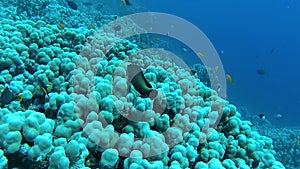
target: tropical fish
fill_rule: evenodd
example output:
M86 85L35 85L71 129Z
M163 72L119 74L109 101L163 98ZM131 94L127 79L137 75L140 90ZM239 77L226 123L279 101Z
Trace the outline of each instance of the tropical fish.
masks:
M22 102L22 94L19 94L17 97L14 95L15 94L11 92L8 86L6 86L2 92L0 94L0 103L1 107L4 107L4 105L8 104L13 101L17 101Z
M195 70L191 69L190 74L192 75L194 75L198 72Z
M130 4L129 0L121 0L123 5L126 6L131 6L131 2Z
M265 119L265 115L263 114L259 114L259 119Z
M230 74L226 74L226 78L229 83L232 84L233 82L232 76Z
M278 120L283 118L283 115L278 113L278 114L275 115L275 118Z
M78 8L76 3L70 0L66 0L67 5L72 9L75 10L79 9Z
M90 25L92 29L95 29L95 24L94 23L90 23L92 24Z
M300 136L298 136L298 145L300 145Z
M128 82L132 84L135 89L142 95L140 96L145 98L148 97L151 99L154 99L158 94L157 90L153 89L153 88L149 82L148 82L144 76L144 75L140 67L134 64L129 64L127 68Z
M266 74L266 71L263 69L257 69L257 73L260 75L262 75Z
M198 52L197 55L199 57L203 57L205 55L201 52Z
M49 99L49 90L53 88L52 87L51 85L47 85L39 78L38 77L38 82L40 87L44 94L46 94L48 97Z
M65 27L66 26L62 23L61 23L58 25L60 29L64 29Z

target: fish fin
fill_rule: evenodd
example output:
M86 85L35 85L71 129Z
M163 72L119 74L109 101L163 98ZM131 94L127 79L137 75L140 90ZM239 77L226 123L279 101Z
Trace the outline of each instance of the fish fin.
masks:
M46 85L47 87L47 89L52 89L54 87L51 85Z
M22 102L22 94L19 94L16 99L16 101L21 102Z
M43 88L45 87L40 87L44 94L48 94L47 89Z

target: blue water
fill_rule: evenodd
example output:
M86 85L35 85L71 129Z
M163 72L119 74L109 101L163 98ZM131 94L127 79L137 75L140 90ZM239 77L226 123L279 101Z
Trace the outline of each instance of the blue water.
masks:
M299 85L300 81L299 70L298 66L300 63L299 53L300 37L300 1L294 0L269 0L261 1L257 0L245 1L230 1L222 0L202 1L196 0L182 1L166 0L162 1L158 0L144 1L138 2L151 11L169 13L183 18L191 22L204 32L212 42L219 54L223 64L226 73L230 74L233 79L233 84L228 86L227 92L228 98L231 102L237 105L244 106L254 115L262 113L275 126L298 127L300 114L300 89ZM256 69L265 69L266 75L259 75ZM273 117L279 113L283 115L283 119L277 120Z

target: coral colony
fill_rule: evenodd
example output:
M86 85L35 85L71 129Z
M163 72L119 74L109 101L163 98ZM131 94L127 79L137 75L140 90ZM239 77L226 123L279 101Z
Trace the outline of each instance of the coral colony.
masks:
M252 128L251 122L241 119L241 115L235 106L218 96L217 92L207 86L185 69L155 55L136 54L142 47L129 40L118 39L116 45L110 46L110 41L117 41L113 34L95 34L96 30L86 25L91 24L75 10L49 3L45 1L15 1L14 6L4 7L9 5L6 1L1 2L0 41L0 86L1 90L0 129L0 168L82 169L87 168L120 168L131 169L135 168L176 169L186 168L205 169L245 169L260 168L281 169L286 168L275 158L276 153L273 148L273 141ZM48 13L44 13L44 19L39 15L34 13L42 5L46 5L50 10L62 8L70 12L62 15L77 16L76 22L83 20L85 27L71 28L72 24L68 17L63 17L64 26L52 22L59 16L52 16ZM102 24L114 20L114 16L103 16ZM9 102L2 101L9 97Z

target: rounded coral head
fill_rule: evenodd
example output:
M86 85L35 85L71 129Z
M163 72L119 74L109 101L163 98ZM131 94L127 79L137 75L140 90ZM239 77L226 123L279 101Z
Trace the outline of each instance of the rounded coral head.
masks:
M154 89L150 91L152 92L149 93L149 98L152 100L156 98L158 94L158 91Z

